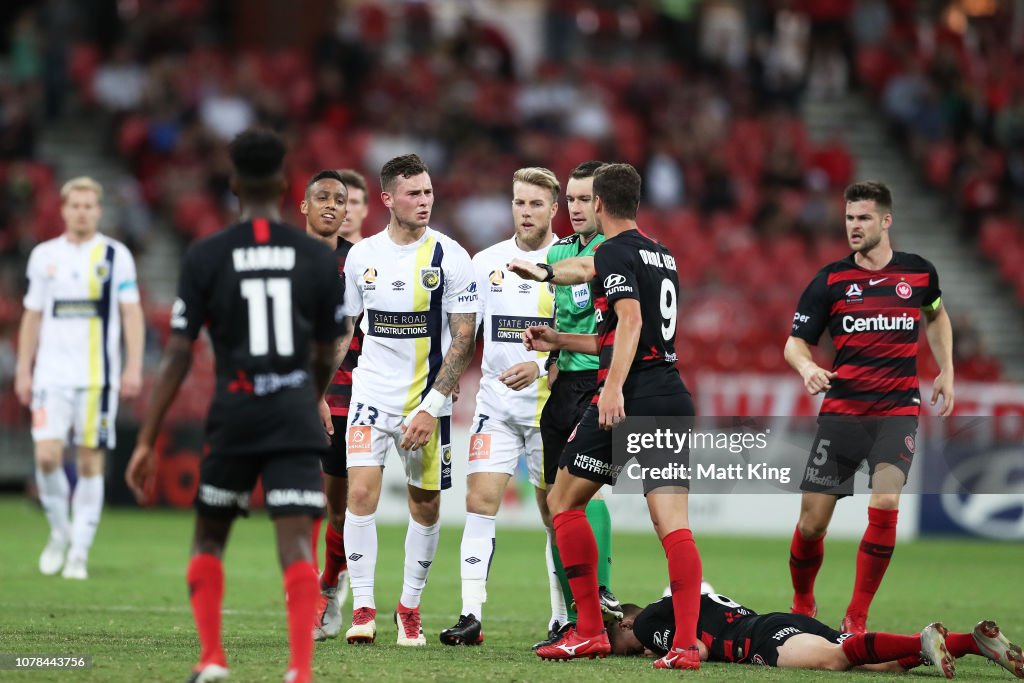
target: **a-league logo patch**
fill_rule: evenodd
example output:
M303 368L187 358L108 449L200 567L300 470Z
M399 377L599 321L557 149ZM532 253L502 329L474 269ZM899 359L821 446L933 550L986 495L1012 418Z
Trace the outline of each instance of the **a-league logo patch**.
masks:
M420 269L420 283L425 290L430 291L434 291L440 286L441 280L441 269L438 267L426 267Z
M471 436L470 446L469 461L490 459L491 441L491 434L475 434Z
M911 435L907 435L905 438L905 444L908 450L911 454L915 454L916 445L914 437Z
M353 425L348 428L347 435L347 449L350 454L370 454L372 441L371 436L371 426L363 426Z

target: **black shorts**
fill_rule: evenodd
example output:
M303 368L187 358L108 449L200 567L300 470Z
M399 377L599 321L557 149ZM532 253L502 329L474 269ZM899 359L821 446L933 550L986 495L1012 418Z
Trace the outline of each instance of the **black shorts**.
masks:
M541 414L540 428L543 450L543 474L545 483L549 486L554 483L560 459L570 435L582 418L598 387L596 371L559 371L556 379Z
M195 501L195 507L200 516L231 519L239 514L248 515L250 495L258 479L262 477L266 508L272 517L291 515L306 515L316 518L323 516L325 500L323 491L319 455L307 452L249 455L219 455L212 452L201 461L199 487Z
M751 616L744 620L753 622L748 633L750 641L749 650L745 659L745 663L774 667L778 665L778 648L794 635L805 633L821 636L830 642L839 644L848 636L826 625L814 618L803 615L778 613Z
M586 410L579 424L571 435L559 462L559 468L566 467L572 475L603 484L614 485L619 473L626 462L625 455L617 460L613 457L613 430L602 430L598 424L598 409L596 403L592 403ZM625 402L625 412L627 416L670 417L692 417L695 413L692 397L688 392L683 391L671 395L628 398ZM689 488L689 478L664 478L654 479L643 477L643 488L645 495L657 488L667 486L681 486ZM645 458L646 452L636 456L637 463L644 468L660 468L671 463L663 462L664 454ZM689 448L672 457L671 465L689 467Z
M872 476L878 464L893 464L908 477L916 447L916 435L918 420L916 416L871 417L823 416L818 419L818 428L800 487L804 491L830 494L842 497L853 495L854 475L861 463L866 461Z
M334 433L331 437L329 450L320 455L320 460L323 473L336 477L347 477L347 442L346 437L348 416L341 416L331 415Z

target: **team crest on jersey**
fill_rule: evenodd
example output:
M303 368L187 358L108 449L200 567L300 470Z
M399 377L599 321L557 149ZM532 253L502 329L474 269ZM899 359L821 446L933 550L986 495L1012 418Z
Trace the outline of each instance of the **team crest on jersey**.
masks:
M363 281L363 291L371 291L375 289L375 282L378 276L376 269L372 267L369 267L364 270L362 277Z
M441 269L438 267L426 267L420 269L420 283L425 290L430 291L434 291L441 285Z
M916 445L914 437L911 435L907 435L905 438L905 445L910 453L913 454L915 453Z
M589 305L591 296L589 284L581 284L573 285L570 289L573 302L579 309L585 309Z
M492 286L491 289L492 292L500 292L504 281L504 272L499 269L490 271L489 280Z
M105 281L110 278L111 270L111 266L110 262L105 260L97 263L94 271L97 278L101 281Z
M911 298L913 291L911 285L904 281L902 281L896 286L895 291L898 297L905 300Z
M442 461L445 466L449 466L452 460L451 449L450 445L442 445Z

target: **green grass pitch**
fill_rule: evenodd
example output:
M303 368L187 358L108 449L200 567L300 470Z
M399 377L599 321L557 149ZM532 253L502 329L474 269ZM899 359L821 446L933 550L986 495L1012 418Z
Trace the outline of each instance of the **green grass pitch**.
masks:
M42 512L20 498L0 499L0 654L92 655L95 664L89 671L0 671L0 681L184 681L199 652L183 581L193 517L189 512L106 510L93 551L88 582L74 582L39 575L35 566L47 532ZM709 663L696 673L653 671L650 660L632 658L558 663L540 662L528 648L545 630L549 603L541 530L500 530L485 612L486 645L478 648L447 648L437 641L439 631L455 622L461 602L458 560L461 527L446 526L422 605L428 647L415 650L397 648L391 614L400 592L404 527L381 527L376 600L380 610L378 642L370 647L347 646L341 639L316 645L314 668L319 680L464 681L615 680L665 679L683 676L705 680L893 680L893 675L788 671ZM942 619L951 630L968 630L981 618L995 618L1012 639L1024 637L1019 588L1024 557L1020 545L946 539L900 544L873 608L869 628L912 633L931 621ZM263 514L237 523L226 555L225 644L234 681L280 681L287 661L286 631L280 573L276 565L270 523ZM717 590L761 612L788 609L788 540L705 536L696 531L705 574ZM615 535L613 587L621 600L642 603L658 598L666 583L665 557L653 533ZM848 599L853 578L855 542L829 541L817 588L822 620L837 625ZM958 678L969 680L1011 680L1009 673L975 656L958 661ZM919 669L905 675L917 680L939 677L932 669Z

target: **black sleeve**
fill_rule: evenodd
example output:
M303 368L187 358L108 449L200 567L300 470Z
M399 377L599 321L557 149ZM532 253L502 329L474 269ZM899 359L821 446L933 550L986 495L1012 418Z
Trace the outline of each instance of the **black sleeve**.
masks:
M928 287L922 300L922 308L932 312L936 308L941 296L941 291L937 271L934 266L930 261L925 260L929 277Z
M206 270L203 266L203 243L196 243L189 247L183 259L179 280L177 297L172 307L170 326L172 332L195 340L207 318L208 288Z
M665 597L660 600L650 604L641 611L634 620L633 632L635 636L644 647L660 655L666 654L673 641L675 626L674 614L671 597Z
M830 303L828 299L828 271L822 270L815 277L804 291L800 298L797 309L793 317L791 336L802 339L812 345L816 345L827 325L830 312Z
M333 253L327 250L316 250L313 266L316 270L317 291L319 295L316 310L314 325L314 337L317 342L328 343L342 336L344 315L343 300L344 284L339 284L337 259Z
M634 262L634 256L627 248L620 248L617 244L605 242L594 253L595 267L599 281L601 282L610 308L618 299L639 299L639 290Z

